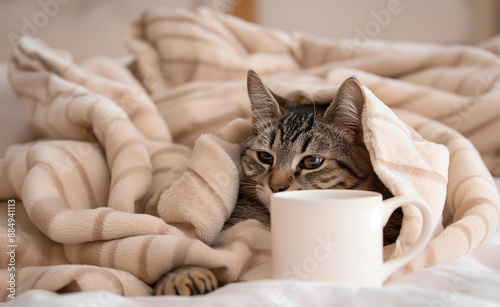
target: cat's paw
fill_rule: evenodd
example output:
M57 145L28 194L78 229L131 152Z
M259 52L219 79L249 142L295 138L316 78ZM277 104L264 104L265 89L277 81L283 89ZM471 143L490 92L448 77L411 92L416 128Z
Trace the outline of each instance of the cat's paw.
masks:
M169 272L162 277L157 283L154 289L154 295L178 295L187 296L199 294L204 294L214 290L218 287L218 283L217 279L211 270L205 268L194 266L184 266Z

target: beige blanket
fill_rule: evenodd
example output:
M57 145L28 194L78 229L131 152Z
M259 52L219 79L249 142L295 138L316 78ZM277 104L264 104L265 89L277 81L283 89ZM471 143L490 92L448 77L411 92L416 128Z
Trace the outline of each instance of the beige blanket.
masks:
M80 65L73 63L68 53L52 49L36 39L22 39L10 64L10 81L22 109L43 138L35 142L11 146L0 163L1 232L8 233L7 201L15 202L15 241L0 235L2 246L13 245L15 250L14 271L9 271L11 254L0 254L0 279L7 280L15 273L16 295L33 288L64 292L102 289L129 296L151 294L150 285L166 272L178 266L194 264L212 268L222 283L270 278L270 234L257 221L249 220L221 233L225 219L230 215L238 193L239 144L251 131L245 84L246 71L251 68L259 72L272 89L281 94L308 103L329 100L345 77L356 75L365 87L366 101L362 117L365 141L377 174L395 195L416 195L429 203L436 218L434 238L420 255L390 278L454 259L486 244L498 225L500 200L491 175L500 176L500 76L499 37L479 47L430 45L413 43L345 40L325 40L300 34L290 34L271 30L209 11L196 12L156 10L145 13L131 28L126 40L135 60L127 67L110 59L94 58ZM416 240L421 224L420 214L413 207L404 207L405 216L401 234L396 243L385 248L386 258L398 256ZM0 296L4 301L11 292L2 286Z

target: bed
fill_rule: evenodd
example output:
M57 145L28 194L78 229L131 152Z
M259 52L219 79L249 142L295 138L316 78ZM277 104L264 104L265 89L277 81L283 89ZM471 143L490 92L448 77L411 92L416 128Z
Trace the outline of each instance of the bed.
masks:
M193 11L164 9L147 11L129 29L125 42L133 56L117 59L96 57L76 65L69 53L32 38L21 38L12 62L1 66L0 87L2 95L1 148L3 152L0 197L7 208L9 199L16 203L16 298L7 304L14 306L94 306L229 305L268 306L338 305L491 306L500 305L500 234L499 230L500 142L496 134L500 125L500 80L500 36L476 46L444 45L373 40L366 46L355 40L326 40L304 34L280 32L207 10ZM223 233L219 232L237 196L239 142L249 133L245 77L249 67L259 72L277 93L307 103L331 100L340 81L354 74L365 87L366 100L364 112L365 140L378 175L395 195L415 195L428 201L436 217L434 237L421 255L392 276L383 288L365 288L328 283L279 281L269 279L269 233L256 221L246 221ZM150 297L151 285L164 273L184 263L211 266L226 285L207 295L190 297ZM405 219L399 241L385 251L388 258L401 254L416 238L422 222L413 209L405 208ZM1 256L1 279L9 280L9 254ZM6 215L1 224L7 233L9 227ZM2 299L7 300L10 290L2 289ZM1 244L10 245L5 236Z

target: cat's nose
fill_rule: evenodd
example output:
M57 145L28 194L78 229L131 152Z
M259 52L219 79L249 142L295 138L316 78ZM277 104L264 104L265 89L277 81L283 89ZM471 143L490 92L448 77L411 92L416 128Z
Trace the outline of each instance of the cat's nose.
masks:
M269 188L271 189L273 193L281 192L287 190L289 187L289 185L283 184L269 184Z

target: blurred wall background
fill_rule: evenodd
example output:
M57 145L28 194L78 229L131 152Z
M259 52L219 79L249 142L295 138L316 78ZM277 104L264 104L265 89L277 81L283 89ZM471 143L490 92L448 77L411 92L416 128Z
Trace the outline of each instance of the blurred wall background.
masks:
M270 1L259 1L258 18L260 23L289 30L302 30L326 37L351 37L356 35L360 32L377 34L372 38L396 40L406 40L445 43L463 43L470 44L482 41L500 32L500 1L496 0L375 0L368 1L352 0L331 1L327 0L303 1L274 0Z
M310 1L288 0L89 0L19 0L13 1L1 0L0 5L0 63L8 60L12 51L11 41L23 33L39 37L51 46L71 51L78 62L96 55L120 56L126 54L121 38L128 25L140 15L144 10L158 6L181 7L192 9L203 6L227 12L263 25L288 31L300 31L327 38L354 37L364 35L370 38L379 39L421 41L440 43L454 43L473 44L486 39L500 32L500 1L496 0L358 0L316 0Z

